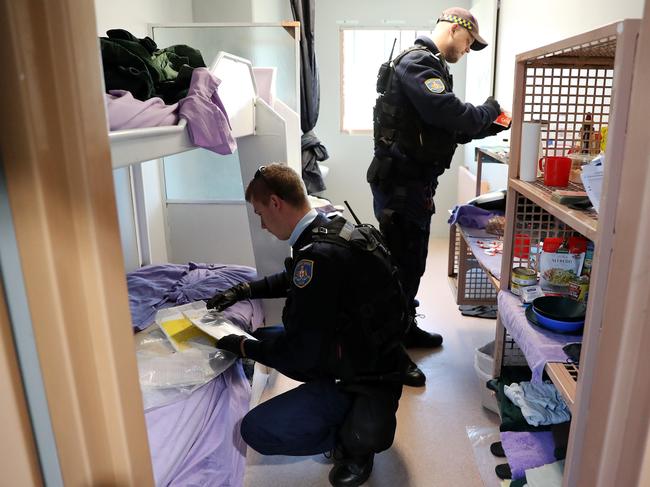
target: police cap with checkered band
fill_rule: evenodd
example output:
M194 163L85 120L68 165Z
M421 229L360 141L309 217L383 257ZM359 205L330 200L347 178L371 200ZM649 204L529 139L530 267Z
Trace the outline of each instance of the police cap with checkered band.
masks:
M479 34L479 27L476 18L466 9L458 7L454 7L444 10L438 19L438 23L442 21L447 22L456 23L467 29L473 37L474 41L471 45L471 49L477 51L486 47L487 43Z

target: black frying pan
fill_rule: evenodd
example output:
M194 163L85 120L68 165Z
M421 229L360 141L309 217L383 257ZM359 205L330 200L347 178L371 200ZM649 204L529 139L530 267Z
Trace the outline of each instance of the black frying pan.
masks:
M565 321L584 321L586 312L586 306L584 302L579 302L567 297L561 296L543 296L535 299L532 304L534 309L540 314L554 320Z

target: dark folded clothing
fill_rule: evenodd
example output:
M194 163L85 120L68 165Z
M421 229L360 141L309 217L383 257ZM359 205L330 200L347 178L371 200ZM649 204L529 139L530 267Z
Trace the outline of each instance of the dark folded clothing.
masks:
M502 376L497 379L497 400L499 405L501 420L500 431L515 431L519 432L526 431L534 432L541 431L547 431L551 428L548 426L540 426L536 427L528 424L523 415L520 408L513 403L505 394L503 386L522 381L530 380L531 374L530 370L526 367L504 367L502 371Z
M562 460L566 458L570 428L570 422L566 422L564 423L556 424L551 426L551 432L552 432L555 445L555 449L554 454L557 460Z

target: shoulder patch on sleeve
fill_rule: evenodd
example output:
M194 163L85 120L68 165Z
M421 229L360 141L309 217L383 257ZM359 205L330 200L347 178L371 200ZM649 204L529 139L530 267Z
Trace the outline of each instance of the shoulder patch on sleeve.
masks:
M312 280L314 268L314 261L306 259L301 259L296 265L294 269L293 278L293 283L299 288L303 288L307 286L310 282Z
M440 78L428 78L424 83L426 87L430 92L438 94L445 92L445 86L443 82Z

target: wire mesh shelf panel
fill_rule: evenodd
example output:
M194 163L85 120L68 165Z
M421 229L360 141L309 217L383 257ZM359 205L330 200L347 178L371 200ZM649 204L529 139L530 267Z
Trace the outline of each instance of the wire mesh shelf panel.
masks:
M503 359L502 366L528 366L526 359L522 351L517 344L513 338L506 332L503 349Z
M565 238L580 235L570 227L524 196L517 193L517 197L513 237L512 247L514 251L512 268L523 267L537 269L536 250L540 249L540 244L546 237L558 237Z
M608 124L612 94L614 56L616 45L615 37L608 37L603 39L529 60L526 64L523 121L536 120L546 122L542 127L541 137L545 155L565 155L571 148L594 155L600 152L601 128Z
M454 224L450 232L450 238L453 245L450 251L450 259L453 259L453 270L450 265L450 277L454 278L454 282L456 289L456 302L460 305L496 305L496 300L497 292L488 276L479 263L472 252L470 247L462 236L460 231Z

